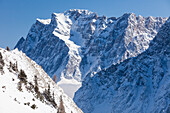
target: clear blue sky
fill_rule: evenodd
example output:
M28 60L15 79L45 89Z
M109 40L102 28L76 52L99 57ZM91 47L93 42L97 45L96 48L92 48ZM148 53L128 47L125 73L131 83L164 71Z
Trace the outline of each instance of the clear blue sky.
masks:
M170 0L0 0L0 47L6 48L6 46L13 48L22 35L25 38L32 24L35 22L36 18L50 18L52 12L64 12L65 10L72 9L87 9L94 12L98 13L98 15L104 15L109 17L114 16L118 17L119 16L126 12L132 12L136 14L136 15L149 16L156 16L169 17L170 15Z

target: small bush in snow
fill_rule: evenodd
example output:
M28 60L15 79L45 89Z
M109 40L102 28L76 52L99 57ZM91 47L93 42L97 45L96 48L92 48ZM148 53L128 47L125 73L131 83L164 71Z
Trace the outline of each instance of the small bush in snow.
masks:
M31 107L32 109L36 109L36 105L34 103Z

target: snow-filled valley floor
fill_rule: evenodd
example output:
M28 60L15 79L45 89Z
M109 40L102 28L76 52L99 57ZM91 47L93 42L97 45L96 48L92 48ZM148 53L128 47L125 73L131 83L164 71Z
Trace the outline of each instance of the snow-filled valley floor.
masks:
M59 86L63 89L64 93L66 93L69 97L73 98L75 93L81 86L81 82L79 82L73 79L74 80L69 80L64 78L56 84Z

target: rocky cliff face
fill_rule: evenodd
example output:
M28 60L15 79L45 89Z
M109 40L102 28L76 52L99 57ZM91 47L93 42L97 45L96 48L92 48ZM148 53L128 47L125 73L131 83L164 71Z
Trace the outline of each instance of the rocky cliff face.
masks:
M1 107L0 112L3 113L24 113L57 113L82 113L82 112L76 105L71 98L70 98L65 94L61 88L56 85L53 81L45 72L42 68L29 58L23 53L18 51L18 49L17 49L10 51L5 50L1 48L0 49L0 89L1 87L0 94L0 98L1 102L0 103Z
M131 57L134 57L146 50L149 46L150 41L153 40L159 29L166 20L166 18L156 17L147 17L137 16L132 13L127 14L127 13L122 16L117 18L113 17L108 18L104 16L99 16L95 13L85 10L69 10L63 13L53 13L50 19L45 20L37 19L35 24L33 24L25 40L22 38L17 44L15 48L21 50L32 59L38 63L51 77L56 74L59 82L63 78L70 79L74 79L80 82L89 72L94 73L99 71L113 64L119 63Z
M151 42L148 49L144 52L136 57L125 60L119 64L112 65L107 68L102 70L96 74L89 73L84 80L80 89L76 93L74 99L78 106L86 113L170 113L170 96L169 98L170 92L170 17L165 24L161 28L154 39Z

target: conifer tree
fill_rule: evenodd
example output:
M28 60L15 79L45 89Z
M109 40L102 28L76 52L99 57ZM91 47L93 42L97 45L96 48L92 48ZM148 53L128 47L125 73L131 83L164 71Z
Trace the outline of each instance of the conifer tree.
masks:
M9 47L7 46L6 50L9 51L10 51Z
M53 80L56 84L57 80L57 76L55 75L53 75Z
M62 96L60 96L60 103L57 113L66 113L65 110L63 103Z

